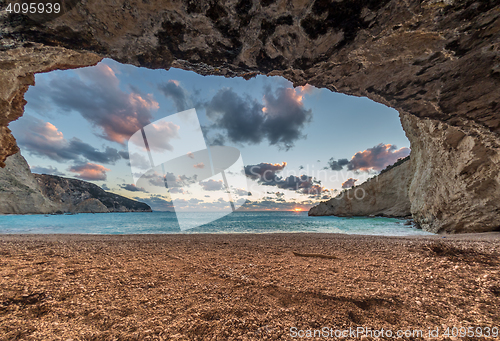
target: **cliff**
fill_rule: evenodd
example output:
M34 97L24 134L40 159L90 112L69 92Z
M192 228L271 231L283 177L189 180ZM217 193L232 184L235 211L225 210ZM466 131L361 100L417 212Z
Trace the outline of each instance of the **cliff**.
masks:
M258 74L282 76L297 86L307 84L355 96L364 96L398 110L412 151L412 176L409 193L413 218L426 230L436 232L473 232L498 230L500 226L500 72L500 5L495 0L407 0L353 1L293 0L166 1L154 0L130 3L105 0L69 1L60 14L47 16L9 14L4 10L8 2L0 2L0 160L0 167L7 156L18 152L18 146L7 125L23 114L24 94L34 82L34 73L92 65L105 57L142 67L167 69L174 67L209 75L250 78Z
M151 212L149 205L112 193L105 191L97 185L84 181L76 179L65 178L58 176L42 174L34 174L34 176L40 186L43 195L59 206L64 212Z
M308 214L311 216L333 215L338 216L367 216L371 215L391 217L406 217L411 215L411 204L408 195L408 191L412 177L411 159L407 158L405 161L389 169L359 185L343 192L336 197L311 208Z
M5 160L5 168L0 168L0 213L7 214L21 214L44 213L52 213L59 209L58 205L52 202L42 194L40 186L33 176L27 163L20 153L16 153Z
M131 212L150 212L151 208L146 204L111 193L105 191L95 184L75 179L64 178L57 176L32 174L26 161L19 152L5 159L6 168L0 168L0 214L44 214L60 212L77 213Z

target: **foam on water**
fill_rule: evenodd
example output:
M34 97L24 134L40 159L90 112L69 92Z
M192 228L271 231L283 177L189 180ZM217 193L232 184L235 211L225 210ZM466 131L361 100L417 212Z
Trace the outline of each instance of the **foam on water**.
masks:
M56 215L6 215L0 216L0 233L5 234L23 233L34 234L150 234L203 233L286 233L308 232L396 236L419 235L429 235L430 233L403 225L405 220L377 217L373 218L365 217L343 218L330 216L326 217L309 217L306 212L236 212L208 224L184 231L180 230L175 213L169 212L155 212L151 213L116 213L94 214ZM212 214L196 212L192 217L194 223L197 219L205 222L208 215Z

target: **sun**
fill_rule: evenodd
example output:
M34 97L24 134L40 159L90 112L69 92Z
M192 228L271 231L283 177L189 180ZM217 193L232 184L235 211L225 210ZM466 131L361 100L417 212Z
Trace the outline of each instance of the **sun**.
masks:
M296 212L300 212L303 210L300 208L295 208L294 211Z

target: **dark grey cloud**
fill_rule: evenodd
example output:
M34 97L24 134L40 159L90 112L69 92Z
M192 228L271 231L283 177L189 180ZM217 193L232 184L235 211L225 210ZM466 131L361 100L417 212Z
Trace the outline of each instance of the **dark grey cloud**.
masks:
M129 155L128 151L119 151L118 153L122 158L127 160L129 159Z
M142 187L138 187L134 184L124 184L120 185L121 188L127 190L127 191L136 192L148 192Z
M88 144L83 142L78 139L74 138L69 141L69 146L66 150L71 153L79 154L88 160L91 161L103 163L113 163L122 158L123 152L119 152L115 149L108 146L103 152L100 151Z
M222 134L218 133L214 135L216 136L209 137L207 138L209 145L216 146L223 146L225 143L226 139Z
M158 87L159 89L166 97L171 99L174 103L178 112L186 110L189 108L189 103L188 105L189 99L187 93L179 84L179 81L171 80L166 83L160 84Z
M269 186L276 186L277 188L295 191L303 194L314 195L319 195L326 190L321 186L321 182L316 180L312 176L302 175L299 176L291 175L287 177L283 177L277 174L283 170L286 166L286 161L281 164L262 163L255 165L251 165L245 166L245 175L251 179L256 180L259 184Z
M235 143L247 143L256 144L266 140L272 145L287 149L292 148L296 140L306 137L302 134L302 130L311 120L313 111L304 109L301 96L295 89L281 87L272 92L271 88L265 88L264 105L246 96L242 97L229 88L221 89L205 106L207 115L214 123L211 129L222 130L226 138ZM218 142L223 140L219 137L214 140Z
M56 168L51 166L46 167L38 166L30 166L30 168L32 173L42 174L55 175L60 176L64 176L65 174L61 172Z
M103 190L108 191L111 189L106 185L108 184L102 184L101 187Z
M275 185L279 188L283 189L296 191L304 194L317 196L319 195L326 190L321 186L321 182L316 180L312 176L303 175L297 176L291 175L283 179L279 178Z
M263 106L259 103L247 96L243 98L230 89L226 88L219 91L206 106L207 116L215 122L215 127L223 130L230 141L235 142L260 143L265 137L262 127L265 120L262 110Z
M328 168L335 171L340 170L342 170L343 167L349 164L349 160L347 159L342 159L336 160L333 158L331 158L328 162Z
M134 199L147 204L151 207L153 211L174 211L174 208L171 201L166 197L159 195L150 195L150 197L148 198L134 197Z
M253 180L257 180L260 184L273 184L278 177L276 174L280 172L286 167L287 163L283 161L281 164L277 163L276 164L266 163L260 163L256 165L251 165L245 166L244 170L246 176Z

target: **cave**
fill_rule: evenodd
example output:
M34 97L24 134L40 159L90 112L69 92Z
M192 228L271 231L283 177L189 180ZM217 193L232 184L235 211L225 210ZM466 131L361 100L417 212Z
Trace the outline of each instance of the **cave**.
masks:
M205 75L251 78L258 74L279 75L291 81L296 86L310 85L350 95L367 97L397 110L411 146L411 180L407 189L413 217L425 230L433 232L481 232L497 230L500 223L500 176L499 172L500 94L500 10L495 0L364 1L290 0L262 1L241 0L224 2L183 0L164 3L160 1L120 2L90 0L84 2L68 1L59 16L39 17L5 12L6 4L0 5L2 12L0 59L1 136L0 143L0 163L19 150L7 124L23 115L24 95L37 73L94 65L106 57L120 62L154 69L175 67Z

